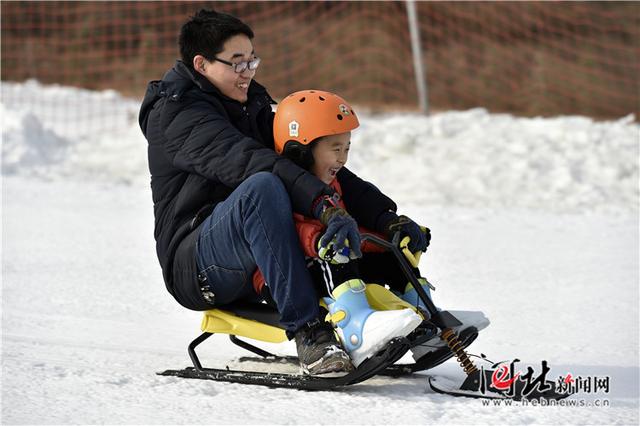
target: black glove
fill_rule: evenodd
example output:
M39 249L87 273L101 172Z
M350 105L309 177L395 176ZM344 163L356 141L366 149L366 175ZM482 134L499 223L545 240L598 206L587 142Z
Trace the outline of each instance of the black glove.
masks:
M344 210L340 208L332 207L325 210L321 216L320 221L328 227L320 240L320 247L328 247L332 242L332 249L338 253L348 245L349 250L351 251L350 258L358 258L362 257L361 248L361 238L356 221Z
M413 253L420 251L425 252L430 243L431 237L430 229L422 227L406 216L402 215L391 220L386 226L387 235L391 238L398 230L401 234L401 239L407 236L411 239L407 248Z
M351 252L349 257L356 258L362 257L361 248L361 238L356 221L343 209L337 206L336 199L327 196L322 198L314 209L314 213L321 223L327 227L319 242L319 247L328 247L332 242L332 248L335 252L339 252L346 247L348 241L348 247Z

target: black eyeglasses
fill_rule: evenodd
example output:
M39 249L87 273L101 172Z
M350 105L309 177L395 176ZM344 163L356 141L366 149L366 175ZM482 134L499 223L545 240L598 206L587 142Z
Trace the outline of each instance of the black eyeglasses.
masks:
M214 57L214 60L233 67L234 71L239 74L243 72L248 69L252 71L256 69L259 65L261 60L257 57L249 61L243 61L236 63L231 62Z

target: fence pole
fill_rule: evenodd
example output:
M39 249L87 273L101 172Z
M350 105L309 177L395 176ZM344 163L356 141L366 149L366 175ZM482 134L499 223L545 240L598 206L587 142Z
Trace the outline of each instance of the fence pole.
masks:
M414 0L406 0L406 6L410 33L415 77L419 100L419 104L421 111L425 114L429 114L428 95L426 81L426 70L423 65L422 52L420 40L420 35L415 4Z

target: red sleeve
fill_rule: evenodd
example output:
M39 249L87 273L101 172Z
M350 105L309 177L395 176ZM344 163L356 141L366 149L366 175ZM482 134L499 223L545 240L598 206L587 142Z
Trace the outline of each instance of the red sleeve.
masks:
M318 239L324 230L324 227L318 220L307 218L294 212L294 219L301 246L303 249L305 256L312 257L318 257L317 248L317 243Z
M367 241L363 241L361 247L361 252L374 253L379 253L387 251L380 246L374 243ZM363 227L358 227L361 234L365 233L372 234L381 238L385 239L387 237L377 232L372 231Z

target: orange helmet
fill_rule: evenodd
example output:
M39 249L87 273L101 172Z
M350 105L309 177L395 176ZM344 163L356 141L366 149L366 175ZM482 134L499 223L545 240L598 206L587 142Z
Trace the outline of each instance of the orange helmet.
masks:
M337 95L329 92L317 90L305 90L292 93L281 101L275 114L274 123L274 133L275 149L278 154L282 154L291 142L299 147L308 145L314 140L321 137L348 132L359 126L359 121L352 108L344 99Z

